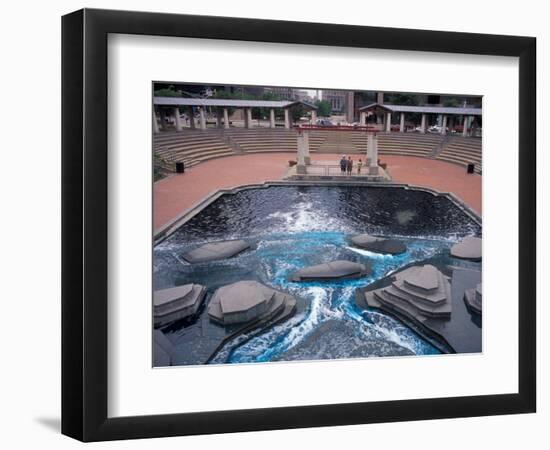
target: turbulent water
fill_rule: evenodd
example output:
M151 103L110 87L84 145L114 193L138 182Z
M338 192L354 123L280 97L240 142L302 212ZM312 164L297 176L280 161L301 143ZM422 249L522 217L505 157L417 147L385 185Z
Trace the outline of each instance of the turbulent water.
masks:
M481 233L480 227L447 199L422 192L390 188L341 187L284 187L245 190L235 194L223 196L184 225L168 239L154 248L155 290L191 282L205 284L211 293L219 286L245 279L253 279L296 296L303 306L294 317L264 332L242 336L222 349L212 363L262 362L270 361L431 354L437 353L436 349L411 330L385 314L357 308L354 301L356 288L365 286L410 263L434 257L446 262L449 247L462 236ZM298 283L287 281L290 274L303 267L337 259L353 260L369 265L373 271L369 276L358 280ZM229 260L189 266L181 257L184 252L205 241L244 238L252 244L253 249ZM394 256L375 254L349 246L349 235L365 232L402 238L409 248L405 254ZM175 341L182 330L171 330Z

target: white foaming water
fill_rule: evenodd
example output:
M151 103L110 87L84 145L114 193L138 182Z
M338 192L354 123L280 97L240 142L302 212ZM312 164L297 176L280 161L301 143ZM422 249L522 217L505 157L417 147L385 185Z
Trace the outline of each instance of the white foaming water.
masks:
M352 231L339 220L332 217L318 208L315 208L312 202L302 202L293 206L291 212L276 212L269 215L268 219L274 219L280 223L274 226L274 231L279 232L287 232L292 233L312 231L317 231L338 230L342 232Z
M381 259L389 259L394 258L394 256L390 254L383 254L367 251L369 250L360 249L348 246L343 247L345 248L368 258Z

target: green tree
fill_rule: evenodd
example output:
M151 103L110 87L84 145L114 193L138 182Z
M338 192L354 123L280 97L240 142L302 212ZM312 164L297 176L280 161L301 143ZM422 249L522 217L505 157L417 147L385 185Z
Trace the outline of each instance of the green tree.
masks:
M332 108L330 102L329 102L325 100L319 100L315 103L318 108L317 113L318 111L318 116L325 117L330 116Z
M168 88L164 88L160 89L154 91L154 96L159 97L182 97L182 95L181 91L174 89L176 88L172 85L171 84Z

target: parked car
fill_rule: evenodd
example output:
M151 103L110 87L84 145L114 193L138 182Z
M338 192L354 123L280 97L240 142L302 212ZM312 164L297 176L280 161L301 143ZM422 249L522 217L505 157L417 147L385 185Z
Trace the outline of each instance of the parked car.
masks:
M320 126L325 126L329 127L331 126L335 126L334 124L331 120L327 119L318 119L317 121L317 125Z

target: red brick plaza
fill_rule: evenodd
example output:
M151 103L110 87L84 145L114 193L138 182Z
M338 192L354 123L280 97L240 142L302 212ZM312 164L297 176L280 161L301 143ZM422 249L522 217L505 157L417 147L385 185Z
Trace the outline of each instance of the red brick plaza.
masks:
M295 154L285 153L263 153L238 155L209 160L187 170L184 174L173 175L154 183L154 228L156 229L170 222L187 209L209 194L221 188L229 188L254 183L281 180L287 173L289 160L295 159ZM482 209L482 177L475 174L467 174L463 166L429 158L387 155L381 157L381 161L386 164L393 181L432 188L440 191L453 193L481 215ZM321 161L333 160L336 165L342 155L330 154L311 154L312 161Z

